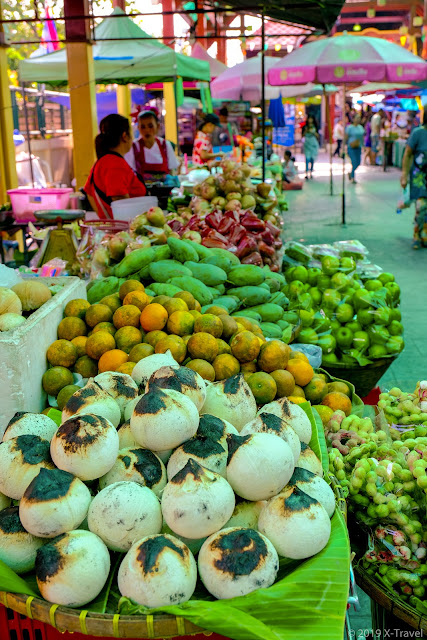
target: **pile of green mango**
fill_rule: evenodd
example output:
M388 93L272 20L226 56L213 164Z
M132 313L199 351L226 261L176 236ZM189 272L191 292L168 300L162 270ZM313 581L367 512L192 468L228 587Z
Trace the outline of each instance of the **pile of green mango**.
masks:
M280 339L289 342L292 332L292 325L285 318L285 311L288 307L289 301L283 290L286 286L285 276L271 271L268 266L261 267L254 265L241 264L239 259L233 253L220 248L208 248L193 241L169 237L166 245L153 246L147 249L138 249L128 254L114 269L114 275L94 282L88 290L88 298L91 303L97 302L105 296L117 292L124 279L137 279L144 284L146 292L153 297L161 295L172 296L181 291L189 291L201 305L203 311L213 304L222 307L233 316L245 316L257 322L266 337Z

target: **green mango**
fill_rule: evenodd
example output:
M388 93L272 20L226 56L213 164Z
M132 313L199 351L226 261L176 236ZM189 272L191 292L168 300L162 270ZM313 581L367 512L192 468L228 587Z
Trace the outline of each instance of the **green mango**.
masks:
M228 281L237 286L243 286L247 285L252 286L261 285L265 280L265 273L261 267L254 265L241 265L231 269L228 274Z
M218 255L224 256L231 260L232 264L237 266L240 265L240 261L238 257L234 254L231 252L225 249L219 248L211 248L210 250L213 254Z
M234 312L230 315L233 317L239 317L239 316L251 318L249 319L254 320L258 323L262 323L262 319L261 315L252 309L242 309L242 310Z
M284 311L282 307L276 304L272 303L264 303L266 304L255 306L251 310L256 312L260 315L263 322L270 322L275 323L282 318Z
M230 314L237 309L240 304L240 300L234 296L226 295L228 296L221 296L215 299L215 306L222 306L226 308Z
M206 264L211 264L220 268L227 273L232 269L233 265L232 260L228 257L224 255L214 255L201 259L201 263Z
M123 258L123 260L115 267L114 274L120 278L124 278L139 271L144 267L154 261L156 254L153 248L148 248L146 249L136 249Z
M180 288L182 290L190 292L199 303L203 306L207 304L211 304L213 300L213 296L209 288L201 282L193 277L188 276L180 277L175 277L170 280L170 284Z
M238 297L244 307L252 307L258 305L264 304L270 300L271 295L269 291L262 287L248 286L242 286L244 287L233 288L228 290L228 295L234 295Z
M191 272L190 274L205 285L214 287L219 284L223 284L227 279L227 273L222 269L214 265L197 263L197 262L188 261L183 264Z
M165 245L155 245L151 248L153 248L155 252L155 261L166 260L170 258L172 254L168 245L164 244Z
M283 330L277 324L269 322L262 322L260 326L263 333L266 338L281 339L282 334Z
M149 289L153 291L155 296L162 295L172 297L179 292L183 289L170 283L151 283Z
M87 287L87 298L90 304L95 304L105 297L118 292L121 285L125 280L124 279L120 279L114 276L110 276L105 278L94 280L89 283Z
M208 259L208 258L212 256L212 250L196 242L192 241L191 240L182 238L182 241L186 243L197 252L198 255L200 260Z
M199 256L195 248L189 244L189 243L174 237L168 237L167 243L170 249L173 258L177 260L182 263L188 261L199 262Z
M161 283L165 283L175 276L191 276L192 274L191 270L177 261L173 260L161 260L161 261L151 263L149 270L151 278L156 282Z

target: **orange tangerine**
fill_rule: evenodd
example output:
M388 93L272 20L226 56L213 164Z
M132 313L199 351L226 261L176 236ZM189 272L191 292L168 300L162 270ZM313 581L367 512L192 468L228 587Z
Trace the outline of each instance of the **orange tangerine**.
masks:
M333 409L325 405L320 404L315 406L315 408L319 415L321 419L324 426L326 426L334 412Z
M78 336L71 341L76 348L77 352L77 358L79 358L85 355L86 353L86 348L85 350L87 338L86 336Z
M352 409L352 405L351 401L348 396L340 392L334 391L325 395L320 404L330 407L334 411L341 410L345 412L346 416L350 415Z
M194 297L190 292L186 291L181 291L173 295L174 298L178 298L182 299L186 303L189 310L194 310L196 301Z
M189 311L174 311L169 317L167 324L167 330L171 333L180 336L188 335L193 333L193 329L195 324L195 321L192 315Z
M146 307L144 308L141 314L140 319L140 323L145 332L150 332L156 330L162 330L166 324L168 319L168 313L165 308L161 305L157 303L151 303Z
M69 385L72 385L74 380L72 372L69 369L62 366L56 366L47 370L42 377L42 384L44 391L48 394L56 397L63 388Z
M231 354L231 348L228 343L223 340L218 338L217 340L218 348L218 355L225 354Z
M301 352L291 350L289 356L289 360L293 359L302 360L308 363L309 365L309 360L307 356Z
M257 372L250 375L247 381L257 403L261 405L271 402L275 398L277 391L277 387L275 381L272 376L265 372Z
M116 310L113 316L113 322L114 326L118 329L128 326L132 326L138 328L140 325L140 319L141 311L137 306L128 304L130 305L125 305Z
M85 321L87 325L91 327L95 327L98 323L103 322L108 322L112 321L113 313L111 309L108 305L97 303L90 306L87 310L85 316Z
M111 294L111 295L104 297L100 302L100 304L103 304L109 306L113 314L120 306L121 308L121 300L118 294Z
M112 335L113 336L114 336L116 332L116 328L114 326L111 322L100 322L92 329L91 334L95 333L98 331L106 331Z
M313 404L319 404L328 392L328 387L324 380L318 376L314 375L310 382L304 387L305 398Z
M128 374L126 375L131 375L136 364L137 363L130 361L128 361L120 366L115 370L119 373Z
M289 396L288 399L291 402L295 404L302 404L308 401L303 397L297 396Z
M256 359L260 351L260 344L258 338L251 331L243 330L235 335L231 341L230 344L232 354L241 362L250 362Z
M58 338L67 340L71 341L73 339L79 336L86 336L87 332L87 328L85 322L79 317L71 317L66 317L59 323L58 328Z
M131 292L136 291L144 291L144 287L139 280L131 279L124 282L120 287L119 292L119 296L121 300L124 300L127 295Z
M105 331L98 331L100 332L93 333L88 339L86 343L86 354L90 357L98 361L104 353L116 348L116 343L114 337L109 333Z
M167 312L169 316L173 313L177 311L189 311L188 307L186 303L183 299L179 298L170 298L170 299L163 304L163 305Z
M133 305L139 308L140 312L149 304L150 300L148 295L143 291L137 290L139 291L133 291L127 294L123 301L123 305Z
M237 323L243 326L243 328L249 331L254 332L255 329L259 329L259 324L258 326L256 322L254 322L249 318L242 316L234 316L235 319Z
M212 382L215 381L215 371L213 367L210 363L205 360L201 359L195 359L187 362L186 366L199 374L204 379Z
M292 393L292 396L296 397L300 397L305 399L305 393L303 388L298 385L295 385L295 387Z
M166 302L172 298L169 296L163 295L159 295L154 297L153 297L151 301L152 303L156 303L162 305Z
M352 394L350 387L344 382L338 381L328 382L327 387L328 393L335 391L341 392L342 393L346 395L350 398L351 398Z
M53 366L60 366L69 368L73 366L77 359L77 350L74 344L71 341L60 339L53 342L49 347L47 351L47 361Z
M195 300L195 310L199 311L200 313L201 311L201 305L198 300Z
M129 361L136 363L142 359L151 355L154 353L154 347L149 344L145 343L141 343L134 346L131 350L129 354Z
M192 359L202 359L211 362L215 359L218 354L218 346L217 341L214 336L205 332L200 332L192 335L187 344L188 352Z
M64 312L64 317L77 317L84 320L86 311L90 307L90 303L84 299L75 299L70 301L69 301L65 307Z
M116 345L117 349L121 350L129 354L131 349L142 342L142 332L137 328L133 326L126 326L121 328L116 332L115 336Z
M310 382L314 375L314 371L310 364L304 360L299 358L293 358L288 361L286 368L293 376L297 385L304 387Z
M168 335L166 332L158 330L154 330L147 333L145 337L143 338L143 342L148 344L150 344L154 349L158 341L164 338Z
M276 340L271 340L262 344L258 358L258 365L260 369L268 373L280 369L285 369L288 363L289 357L290 347L282 341Z
M223 314L219 316L223 326L223 330L222 337L225 340L229 340L238 330L237 322L234 318L226 314Z
M242 373L255 373L257 370L257 365L255 361L251 361L253 362L242 363L240 368Z
M223 326L220 318L213 314L208 314L206 313L196 318L194 325L194 333L202 332L209 333L216 338L220 338L223 332Z
M285 369L277 369L277 370L270 372L270 374L276 382L277 390L277 396L278 398L291 396L294 391L295 387L295 381L291 373Z
M73 369L74 372L80 374L84 378L88 378L96 376L98 372L98 365L97 361L86 355L79 358L76 362Z
M206 309L206 314L212 314L218 316L224 315L228 315L228 311L226 308L219 306L214 305Z
M189 312L195 320L196 319L202 315L201 312L194 309L195 310L190 310Z
M184 361L186 356L187 350L186 346L184 342L180 336L173 335L169 335L156 343L155 349L155 353L165 353L169 350L176 361L180 364Z
M123 351L119 349L114 349L103 354L100 358L98 362L98 369L99 373L110 371L116 371L118 367L127 362L128 360L128 354Z
M212 364L215 371L215 380L221 380L229 378L239 373L240 371L240 363L234 356L229 354L223 353L215 358Z

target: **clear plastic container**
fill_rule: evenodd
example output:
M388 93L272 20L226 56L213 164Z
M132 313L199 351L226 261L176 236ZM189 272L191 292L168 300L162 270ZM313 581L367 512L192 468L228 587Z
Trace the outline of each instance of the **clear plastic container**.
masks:
M111 206L115 220L129 221L138 215L145 213L152 207L158 206L158 198L151 196L128 198L120 200L114 201Z
M73 193L73 188L48 188L44 189L38 188L21 188L9 190L7 192L11 200L13 215L16 221L21 222L35 221L34 212L41 210L59 209L68 209L70 205L70 194Z

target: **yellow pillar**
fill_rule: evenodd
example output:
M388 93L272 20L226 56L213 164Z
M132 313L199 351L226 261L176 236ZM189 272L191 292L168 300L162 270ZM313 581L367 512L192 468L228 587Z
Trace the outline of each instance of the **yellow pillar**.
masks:
M74 148L74 171L77 189L84 186L96 157L94 146L94 140L98 132L96 108L96 98L94 69L91 45L86 42L68 42L67 47L67 60L69 85Z
M118 113L130 119L130 115L132 106L131 97L131 91L129 85L118 85L116 94L117 96L117 107Z
M7 198L7 189L17 188L18 184L16 169L15 152L15 148L13 140L13 123L12 106L7 69L8 67L3 26L0 22L0 204L6 202ZM0 4L0 18L2 18L1 3Z
M165 131L166 139L172 142L176 145L178 145L177 116L175 90L175 82L169 82L167 83L163 83L163 89L165 104Z

